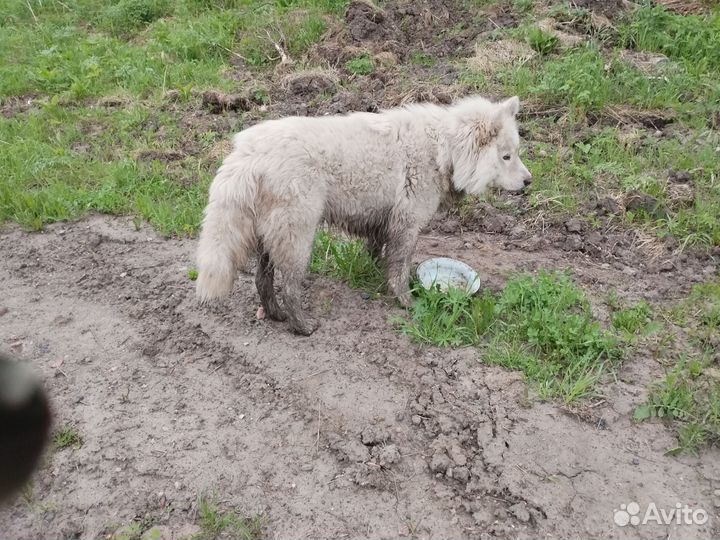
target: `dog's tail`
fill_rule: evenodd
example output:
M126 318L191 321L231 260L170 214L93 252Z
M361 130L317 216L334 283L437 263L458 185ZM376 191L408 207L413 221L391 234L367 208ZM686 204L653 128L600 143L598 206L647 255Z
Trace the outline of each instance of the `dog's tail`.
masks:
M255 217L254 204L258 183L251 164L236 154L229 156L220 168L210 187L209 203L206 209L199 241L197 257L198 275L195 292L202 303L228 295L232 289L237 270L245 265L249 257L256 249Z

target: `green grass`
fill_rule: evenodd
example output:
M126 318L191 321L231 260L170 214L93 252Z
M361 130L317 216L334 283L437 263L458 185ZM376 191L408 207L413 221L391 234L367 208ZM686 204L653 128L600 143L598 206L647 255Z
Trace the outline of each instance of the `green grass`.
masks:
M529 29L527 39L529 45L536 51L543 55L546 55L556 51L559 45L559 39L555 36L545 31L538 27L533 27Z
M355 75L368 75L372 73L376 67L373 59L367 55L363 55L352 59L346 62L345 67L351 73Z
M677 429L678 442L676 447L669 449L670 453L695 452L704 445L717 445L720 441L720 378L716 368L712 367L712 358L708 356L703 358L683 359L667 373L665 377L651 386L647 401L635 409L634 420L641 421L654 417L672 421Z
M687 15L683 16L669 12L662 6L653 7L645 6L635 12L631 21L620 27L622 43L626 47L662 53L669 57L683 62L690 72L697 73L720 69L720 12L716 8L715 13L708 16Z
M650 326L652 315L652 311L649 305L645 301L641 301L634 305L616 310L612 315L612 324L615 329L623 331L630 336L634 336L645 331Z
M54 433L52 437L52 444L55 449L58 450L69 448L79 449L82 445L83 441L77 429L73 426L63 426Z
M384 289L384 272L381 264L374 260L361 240L340 238L324 230L319 230L316 236L310 267L310 271L342 280L352 287L374 293L378 293Z
M695 286L688 298L680 302L669 311L669 319L687 332L688 339L677 361L670 364L664 377L650 385L647 400L635 410L635 420L641 421L653 418L661 418L675 426L677 433L677 446L668 450L673 453L696 452L704 446L720 444L720 372L717 367L716 355L720 341L720 278Z
M613 371L622 357L622 350L617 336L601 327L593 318L587 298L565 273L541 273L537 276L524 275L511 279L501 293L494 295L488 292L478 297L472 297L461 291L451 290L446 294L436 289L428 291L418 286L415 291L416 297L409 320L399 321L403 331L419 342L441 346L473 345L482 348L484 361L520 371L536 386L541 398L560 398L569 403L593 395L598 381L606 374Z
M217 501L213 498L200 496L197 503L199 524L203 532L198 536L205 539L212 539L222 536L242 540L253 540L261 538L265 524L265 518L261 516L244 517L233 511L225 511L221 509Z
M0 185L0 221L12 220L32 229L38 229L48 222L78 218L88 212L135 214L146 219L164 234L191 234L197 230L206 200L207 188L218 162L206 156L211 143L205 133L185 134L177 127L178 115L171 113L158 112L148 105L136 105L123 110L99 108L65 108L52 101L40 108L25 115L0 120L0 165L4 172ZM203 149L197 156L190 154L169 164L154 160L138 160L137 155L144 151L173 150L185 142Z

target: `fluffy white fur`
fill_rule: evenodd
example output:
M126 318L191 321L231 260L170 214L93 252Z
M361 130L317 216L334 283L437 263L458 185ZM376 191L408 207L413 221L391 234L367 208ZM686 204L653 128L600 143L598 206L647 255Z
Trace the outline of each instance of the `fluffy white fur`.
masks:
M422 104L384 111L380 114L362 113L318 118L294 117L264 122L235 135L233 152L226 158L212 184L199 244L197 294L202 302L221 297L230 292L237 272L252 254L259 253L259 266L256 281L267 315L278 320L288 319L293 330L308 335L318 325L300 310L300 282L308 264L316 228L324 220L367 238L372 252L379 257L384 245L389 289L406 306L409 302L409 268L419 230L428 222L443 200L456 193L481 194L491 185L508 190L521 190L532 177L518 156L519 138L515 118L520 106L517 96L497 104L474 96L449 107ZM281 270L284 280L283 308L276 301L272 285L274 268Z

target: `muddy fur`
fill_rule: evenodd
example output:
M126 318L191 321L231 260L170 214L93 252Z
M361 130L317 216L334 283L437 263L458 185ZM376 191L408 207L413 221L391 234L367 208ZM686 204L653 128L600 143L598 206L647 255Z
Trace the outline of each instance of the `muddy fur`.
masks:
M520 105L517 96L496 104L476 96L447 107L425 104L388 110L378 114L364 113L318 118L294 117L264 122L234 136L234 150L225 160L212 183L199 243L197 294L202 302L221 297L230 292L237 272L254 253L259 256L256 283L266 314L275 320L287 320L294 331L309 336L318 324L302 312L300 297L302 279L309 262L316 228L323 220L367 239L372 254L386 257L388 290L406 307L410 302L409 269L419 230L428 223L440 204L461 194L481 194L490 186L516 191L527 185L532 177L518 157L519 138L515 118ZM281 271L284 280L283 305L278 304L273 287L274 269Z

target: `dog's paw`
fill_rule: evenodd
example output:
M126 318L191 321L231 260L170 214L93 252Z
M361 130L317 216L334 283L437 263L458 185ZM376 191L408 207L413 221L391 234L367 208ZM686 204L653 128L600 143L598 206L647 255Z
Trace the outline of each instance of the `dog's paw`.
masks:
M301 335L308 336L312 334L319 326L319 322L312 318L305 318L291 322L291 329L296 333Z
M397 299L399 303L403 308L408 309L411 307L412 303L412 297L410 292L408 291L397 296Z

